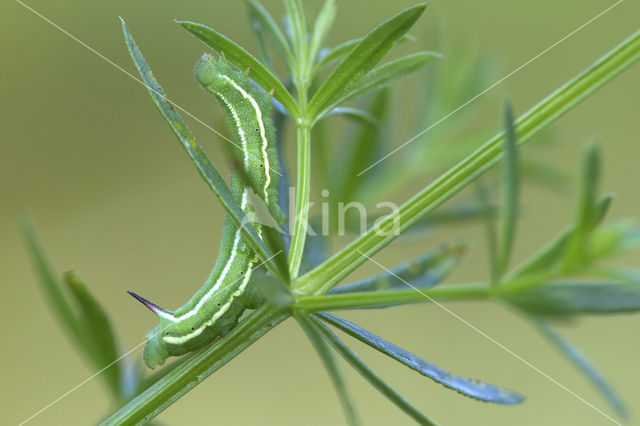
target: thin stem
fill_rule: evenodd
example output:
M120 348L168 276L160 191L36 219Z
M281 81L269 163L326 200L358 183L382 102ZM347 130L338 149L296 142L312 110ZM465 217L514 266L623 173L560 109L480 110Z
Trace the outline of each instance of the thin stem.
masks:
M295 279L298 275L304 249L308 223L311 177L310 144L311 130L309 126L305 124L298 124L296 132L297 140L297 164L296 187L295 214L294 222L289 255L289 270L291 279Z
M104 421L101 425L114 425L146 423L166 409L178 399L228 362L290 315L287 310L278 310L267 304L259 308L237 326L226 336L201 350L196 352L179 366L163 377Z
M294 308L310 312L339 309L345 309L369 307L380 307L386 305L394 305L398 304L431 302L433 300L476 300L491 297L491 286L484 284L468 284L466 285L455 285L427 288L422 288L418 290L411 288L401 290L348 293L331 295L303 296L298 298Z

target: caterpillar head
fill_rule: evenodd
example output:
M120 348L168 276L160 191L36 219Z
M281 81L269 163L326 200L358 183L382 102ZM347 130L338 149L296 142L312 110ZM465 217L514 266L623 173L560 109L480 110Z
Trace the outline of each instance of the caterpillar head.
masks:
M162 365L170 355L162 340L162 330L157 327L147 334L147 342L143 351L143 358L146 365L152 369L159 365Z
M163 313L167 315L168 311L151 302L139 295L131 291L127 291L129 294L158 316L160 319L160 325L149 332L146 337L147 342L143 351L143 358L147 366L152 369L159 365L163 364L170 354L162 340L162 333L168 328L168 324L163 319Z
M213 56L205 52L198 60L195 67L195 74L196 78L203 87L206 87L216 83L222 74L228 74L232 69L230 65L223 60L218 60Z

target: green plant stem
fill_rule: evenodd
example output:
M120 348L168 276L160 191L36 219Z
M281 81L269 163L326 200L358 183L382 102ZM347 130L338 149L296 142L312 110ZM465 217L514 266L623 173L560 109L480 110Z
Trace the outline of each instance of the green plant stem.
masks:
M311 153L310 144L311 130L309 126L305 124L298 124L296 133L297 139L297 168L296 187L295 216L290 248L289 253L289 270L292 280L297 277L302 259L307 231L308 222L311 179L310 160Z
M267 303L252 313L226 336L201 350L196 352L179 366L163 377L104 421L102 425L114 425L146 423L159 414L186 393L232 359L278 324L290 316L289 310L275 309Z
M417 289L409 288L401 290L361 292L330 295L306 296L298 297L294 308L312 312L339 309L346 309L412 303L430 302L434 300L476 300L491 297L491 287L486 284L463 284Z
M379 223L379 227L371 229L319 266L294 282L293 287L298 294L324 294L370 257L394 240L399 235L428 213L434 210L456 194L503 157L504 132L501 132L487 142L401 206L395 215L390 215ZM514 124L520 145L557 119L640 58L640 30L612 50L591 66L547 97L519 118Z

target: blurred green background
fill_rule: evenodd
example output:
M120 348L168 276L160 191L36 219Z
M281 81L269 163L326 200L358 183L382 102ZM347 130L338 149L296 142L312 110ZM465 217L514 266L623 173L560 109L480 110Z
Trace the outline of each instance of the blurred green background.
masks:
M28 209L50 258L59 272L74 269L109 311L124 351L138 344L156 321L124 292L130 288L169 308L181 305L196 290L214 262L224 212L202 182L152 104L143 87L14 1L0 4L3 36L0 40L0 111L3 131L0 149L0 282L2 306L2 424L17 424L94 373L59 329L41 295L18 232L18 214ZM509 407L486 404L464 398L355 343L360 356L419 407L444 425L480 424L493 425L601 425L608 420L436 306L426 304L389 310L348 313L344 316L451 371L509 387L528 395L524 405ZM344 423L340 406L318 358L296 324L287 321L162 414L158 420L165 424L211 424L318 425ZM192 67L204 46L171 21L176 17L206 23L256 52L243 2L186 1L182 2L50 2L34 0L27 4L124 68L133 71L120 31L118 15L125 19L160 82L174 101L218 129L213 102L194 81ZM447 43L471 41L480 53L500 57L503 76L614 3L606 0L513 2L504 0L433 2L411 33L418 39L401 47L404 53L427 48L425 36L438 24ZM604 150L604 190L617 193L609 219L635 217L640 206L637 195L640 119L640 67L634 66L553 126L559 143L543 151L550 162L576 175L581 147L594 136L601 140ZM508 95L517 113L521 113L638 28L639 3L626 1L507 80L473 105L479 124L499 129L501 101ZM630 424L640 424L638 316L589 317L561 325L560 329L592 358L636 412ZM451 303L446 306L604 411L611 412L589 384L526 323L504 307L489 303ZM525 209L515 252L520 259L544 243L571 219L574 192L553 193L538 185L527 185L523 193ZM389 267L443 239L463 235L471 239L472 252L452 281L482 280L486 275L481 226L467 225L445 230L432 238L389 246L375 259ZM101 382L92 380L32 420L30 424L93 424L112 410ZM329 45L361 35L412 2L394 1L341 1ZM347 373L365 424L411 424L410 420L349 369ZM219 138L193 121L187 122L221 169L225 168ZM283 13L280 0L263 2L276 17ZM411 91L423 81L413 76L400 90ZM396 129L396 144L411 135L413 129ZM400 201L430 180L426 177L395 200ZM400 101L399 114L414 114L412 105ZM358 276L380 272L371 263L358 272ZM306 1L309 16L319 8L321 1ZM618 260L638 266L637 255ZM130 355L140 359L141 348Z

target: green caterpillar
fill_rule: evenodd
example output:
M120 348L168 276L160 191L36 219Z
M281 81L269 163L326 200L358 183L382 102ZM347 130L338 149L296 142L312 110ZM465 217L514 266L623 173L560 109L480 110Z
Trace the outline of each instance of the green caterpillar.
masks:
M199 348L234 329L245 308L254 309L262 303L262 297L250 281L256 258L254 252L243 242L240 231L228 217L225 223L217 262L201 289L183 306L173 312L162 308L134 293L128 292L157 315L160 323L147 334L147 343L142 354L147 367L153 368L164 363L169 356L178 356ZM249 201L250 191L254 190L266 205L273 218L281 218L282 214L277 203L278 172L279 168L270 108L270 96L253 87L245 74L234 70L224 59L217 60L206 53L199 59L195 68L195 75L200 84L217 99L236 146L242 148L238 159L241 163L242 171L232 169L230 181L232 194L247 218L253 218L255 213ZM258 235L262 234L260 224L254 223Z

